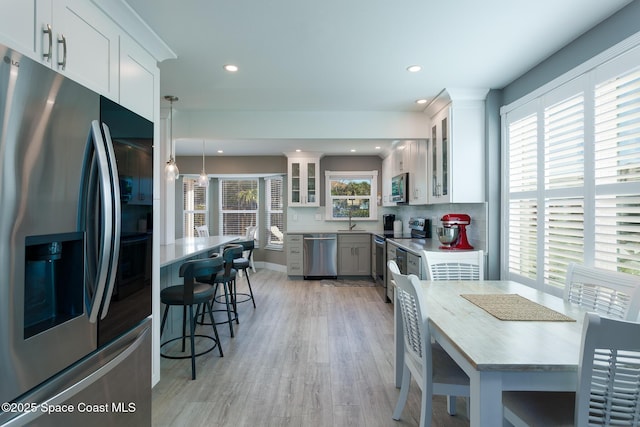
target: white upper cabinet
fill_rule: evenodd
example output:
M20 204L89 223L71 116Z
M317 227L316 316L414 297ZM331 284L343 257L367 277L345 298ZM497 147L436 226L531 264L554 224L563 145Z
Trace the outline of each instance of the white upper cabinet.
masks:
M428 150L429 169L427 174L428 188L428 200L429 204L448 203L476 203L485 201L484 178L484 102L487 90L447 90L444 105L434 102L426 111L431 114L431 138ZM440 108L433 112L434 107Z
M290 207L316 207L320 206L320 193L319 170L319 157L288 157L288 181L289 195L288 202Z
M423 205L428 203L428 186L427 177L428 167L427 144L427 140L414 140L409 143L408 151L409 157L409 187L408 200L409 204L418 205Z
M405 173L409 173L408 204L423 205L428 203L427 178L427 169L428 165L427 150L427 140L405 140L397 143L390 154L383 160L382 169L382 206L396 206L397 203L391 201L391 180L393 176Z
M120 104L153 122L154 120L154 112L155 100L160 98L158 92L159 83L159 71L155 59L135 42L126 35L122 35L120 46Z
M382 199L382 206L396 206L396 202L393 202L391 198L391 179L393 175L392 171L393 169L393 158L392 153L383 159L382 166L382 193L381 191Z
M118 97L118 28L99 10L92 3L81 0L37 0L33 1L13 0L0 0L0 7L3 11L0 18L0 36L7 45L23 53L97 92L117 101Z
M40 34L36 34L34 30L34 21L36 18L36 9L40 2L33 0L28 1L24 0L0 0L0 42L5 45L14 49L27 56L41 60L41 55L36 55L36 44L39 50L39 43ZM51 0L50 0L44 6L39 5L41 10L48 6L50 17Z

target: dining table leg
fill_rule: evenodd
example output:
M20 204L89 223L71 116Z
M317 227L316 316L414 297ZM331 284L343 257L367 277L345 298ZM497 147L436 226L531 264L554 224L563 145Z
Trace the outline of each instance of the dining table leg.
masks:
M503 390L502 377L501 372L489 371L474 371L469 374L470 380L470 427L499 426L503 426L502 388Z

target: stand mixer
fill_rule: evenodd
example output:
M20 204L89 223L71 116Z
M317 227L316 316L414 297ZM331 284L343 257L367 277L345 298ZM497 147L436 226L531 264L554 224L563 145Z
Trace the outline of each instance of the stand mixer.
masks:
M472 250L473 248L468 241L466 231L466 226L470 224L471 220L470 216L466 214L446 214L441 217L442 226L437 228L438 238L443 245L439 247L440 249L451 250Z

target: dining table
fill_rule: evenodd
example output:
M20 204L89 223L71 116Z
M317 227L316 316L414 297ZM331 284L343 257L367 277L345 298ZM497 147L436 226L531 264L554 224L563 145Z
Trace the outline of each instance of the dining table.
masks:
M576 391L584 314L584 310L560 298L517 282L505 280L461 281L433 281L421 280L421 286L431 335L466 373L470 381L470 427L494 427L503 425L502 392L507 390ZM394 308L395 348L395 387L401 386L404 351L401 314L396 303ZM535 320L503 320L505 316L498 317L470 300L475 299L496 303L505 300L501 307L517 315L527 312L533 307ZM510 301L526 303L527 308L509 307ZM552 321L536 314L537 309L551 315Z

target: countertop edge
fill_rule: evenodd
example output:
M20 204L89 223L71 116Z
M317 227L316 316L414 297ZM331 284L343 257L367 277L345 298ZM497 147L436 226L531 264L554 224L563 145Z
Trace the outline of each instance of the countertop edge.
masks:
M245 236L227 235L225 236L220 236L200 237L177 239L174 243L165 245L160 245L160 268L162 268L198 255L213 249L244 238Z

